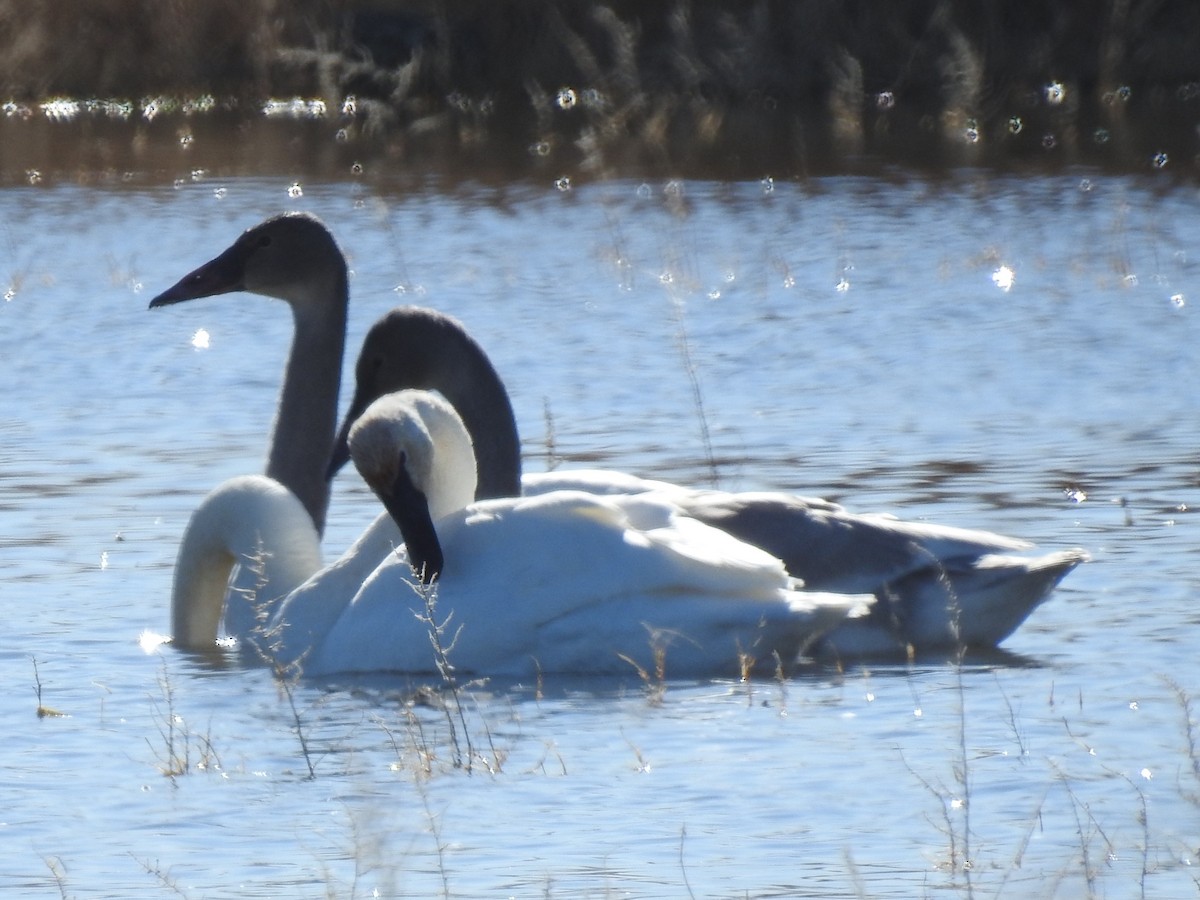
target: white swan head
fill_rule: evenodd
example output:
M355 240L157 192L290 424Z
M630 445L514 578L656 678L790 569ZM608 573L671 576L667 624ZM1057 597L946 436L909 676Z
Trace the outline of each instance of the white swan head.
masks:
M474 499L476 487L476 465L471 437L453 406L437 393L418 390L405 390L386 395L374 401L350 429L348 443L355 466L395 520L407 545L410 561L428 583L440 573L444 562L434 524L440 519L469 505Z
M243 291L285 300L294 307L310 303L324 304L344 293L337 288L345 283L346 271L345 259L331 233L319 219L307 213L292 212L273 217L247 230L221 254L193 271L151 301L150 309L194 299L233 292Z

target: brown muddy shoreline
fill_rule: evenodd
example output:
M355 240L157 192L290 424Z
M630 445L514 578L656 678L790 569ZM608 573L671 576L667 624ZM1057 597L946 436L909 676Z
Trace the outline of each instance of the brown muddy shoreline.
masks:
M592 178L653 175L736 178L909 170L932 173L965 166L1041 171L1080 165L1193 179L1200 173L1200 4L1115 0L1104 2L837 2L829 0L761 0L757 3L505 0L338 2L263 0L97 0L65 14L54 0L0 1L0 29L10 50L0 63L0 172L7 181L38 173L122 172L130 167L164 176L191 165L235 175L283 171L345 173L353 163L412 172L474 172L478 177ZM295 97L315 102L264 114L268 100Z

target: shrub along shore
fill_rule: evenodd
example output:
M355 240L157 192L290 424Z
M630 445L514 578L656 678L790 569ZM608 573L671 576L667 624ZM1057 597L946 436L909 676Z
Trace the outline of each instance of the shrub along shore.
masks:
M382 157L411 167L486 166L510 175L552 172L599 178L621 173L752 177L968 166L1052 168L1080 164L1130 171L1164 171L1188 179L1200 174L1200 53L1200 4L1131 0L981 0L977 2L832 0L534 2L530 0L98 0L72 6L69 17L55 0L0 0L0 29L9 50L0 61L0 103L6 100L3 142L21 144L21 127L89 119L82 136L107 133L101 119L139 123L143 141L187 142L189 133L235 125L253 130L266 110L344 146L328 154ZM11 148L0 151L0 166L10 171L25 157Z

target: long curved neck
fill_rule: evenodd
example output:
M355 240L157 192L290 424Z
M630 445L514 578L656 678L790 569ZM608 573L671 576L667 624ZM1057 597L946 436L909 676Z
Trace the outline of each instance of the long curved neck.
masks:
M368 334L356 367L357 389L343 427L335 468L344 462L348 453L345 440L354 421L380 396L405 389L436 390L452 404L466 428L473 444L477 470L476 500L519 496L521 492L520 440L513 411L505 386L483 349L455 319L425 307L397 307L379 319Z
M291 490L307 509L318 532L323 533L330 492L326 469L337 426L337 409L345 339L348 293L346 272L343 264L326 284L309 286L310 301L292 303L295 332L283 379L270 446L266 474Z
M391 389L408 386L439 391L453 406L471 438L477 470L476 500L519 496L521 492L521 470L520 439L515 417L505 385L482 347L454 320L417 309L393 311L393 315L405 314L411 341L421 347L412 351L416 371L426 370L423 376L406 385L392 385Z
M440 389L457 411L471 437L477 473L476 500L519 496L521 492L521 470L520 441L515 418L506 389L488 359L465 354L456 376Z
M193 513L181 542L174 575L172 598L172 631L175 644L194 649L212 649L224 620L231 637L246 638L250 622L268 619L280 600L321 567L319 539L303 507L289 491L261 476L246 476L226 481L206 497ZM236 626L231 626L226 606L229 577L236 563L253 571L253 597L241 598L255 603L256 616L233 615Z

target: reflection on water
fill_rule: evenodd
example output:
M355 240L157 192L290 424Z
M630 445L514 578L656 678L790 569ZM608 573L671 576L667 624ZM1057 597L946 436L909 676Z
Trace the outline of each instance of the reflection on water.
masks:
M194 897L540 893L552 896L915 896L923 892L1040 894L1051 878L1067 893L1186 895L1196 883L1195 646L1197 439L1194 196L1092 171L1036 181L968 175L942 183L861 179L726 184L617 181L560 191L549 185L396 188L368 171L356 179L304 179L300 198L287 196L295 176L247 179L212 172L175 188L166 181L97 187L51 182L0 191L8 301L0 304L0 484L7 691L0 885L23 894L123 896L173 886ZM1055 548L1081 545L1094 554L996 654L842 670L812 666L788 681L643 684L642 679L465 685L459 702L387 678L292 685L292 704L267 671L138 646L138 635L165 629L174 552L191 509L222 478L260 470L292 324L282 303L235 294L150 314L147 299L264 216L298 205L330 222L353 265L350 348L390 306L415 299L459 316L492 355L513 396L528 468L598 464L681 482L826 495L854 509L991 529ZM376 502L351 472L338 478L326 544L331 558L375 516ZM37 719L32 658L45 703L68 716Z

